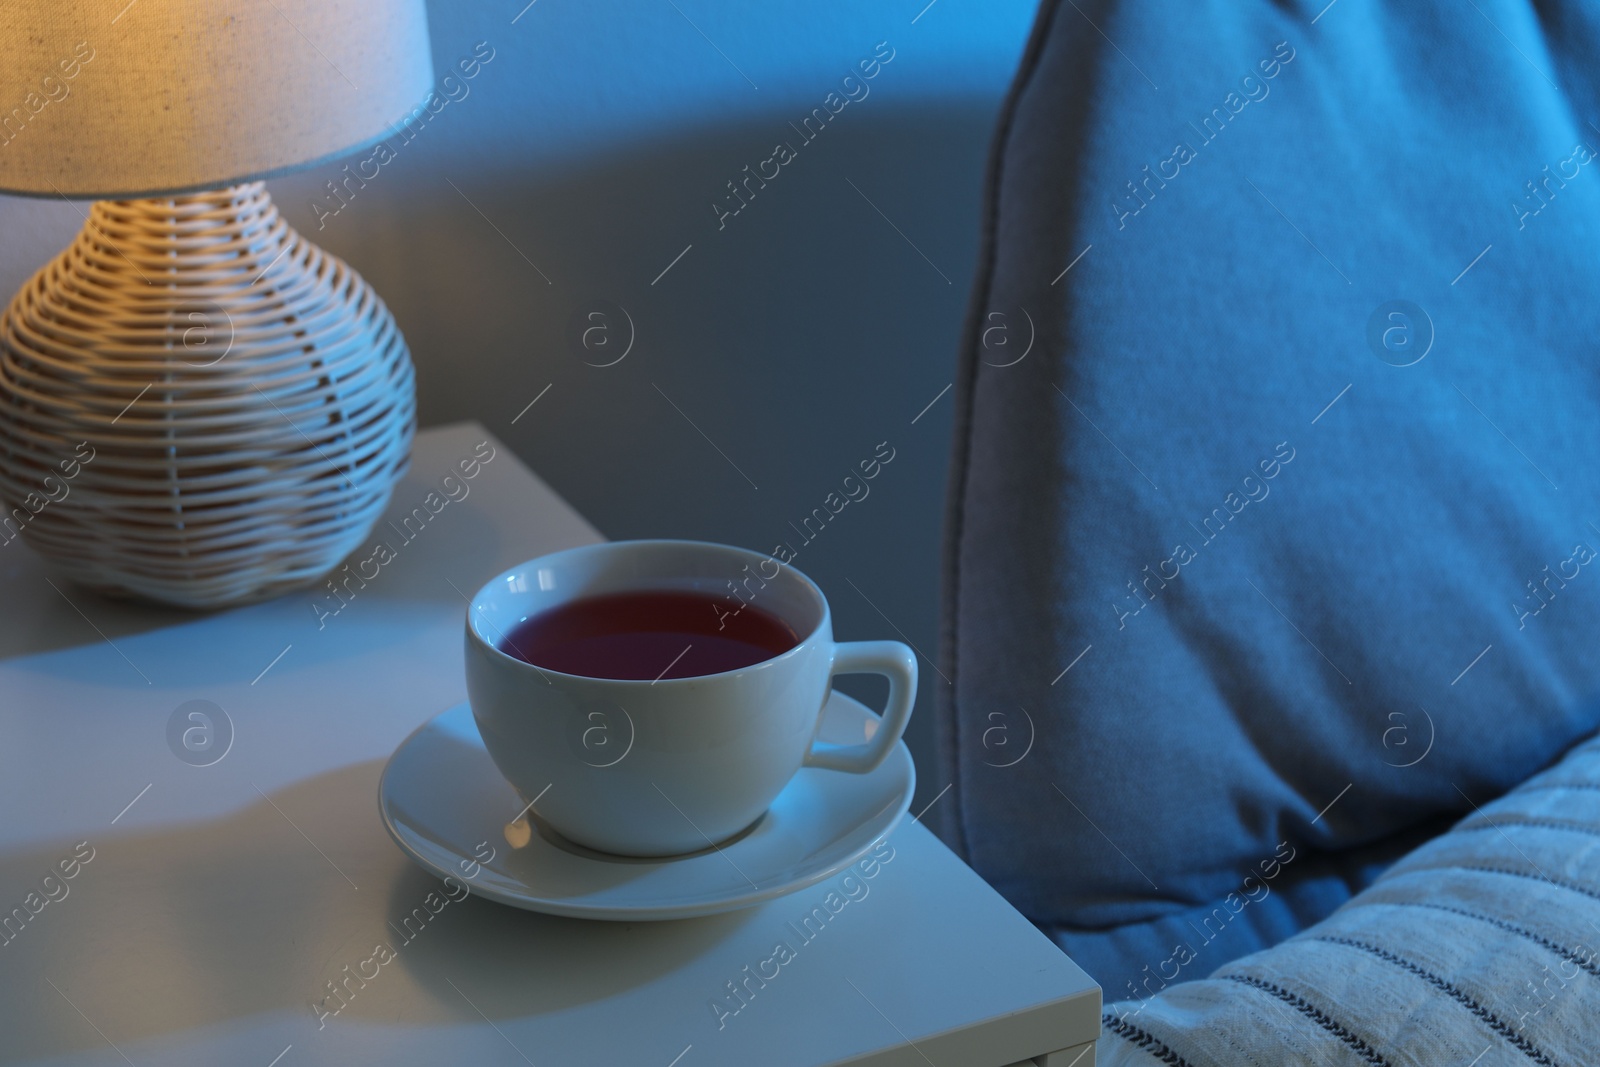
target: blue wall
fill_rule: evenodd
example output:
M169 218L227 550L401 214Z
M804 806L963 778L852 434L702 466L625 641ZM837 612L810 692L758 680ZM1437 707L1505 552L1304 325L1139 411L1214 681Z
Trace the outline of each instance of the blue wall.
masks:
M842 639L897 636L936 655L937 562L951 405L947 394L911 424L949 382L976 248L981 177L993 119L1026 34L1033 6L1020 0L921 0L740 4L710 0L539 0L516 17L525 0L477 3L442 0L429 5L436 75L493 51L471 78L440 85L447 104L334 214L325 184L346 174L332 165L270 183L289 222L358 268L382 293L407 335L417 365L422 423L478 418L609 537L700 537L769 550L784 540L799 550L794 562L828 591ZM10 292L75 233L82 219L69 204L0 200L0 285ZM849 503L807 544L795 530L884 441L895 455L860 501ZM778 141L795 145L795 157L739 213L720 220L713 204L733 205L726 184L770 158ZM912 733L926 803L945 785L931 780L931 695L941 679L927 659ZM847 90L852 100L809 143L791 126ZM581 345L587 311L612 314L611 348ZM842 80L880 45L894 57L864 83ZM624 360L604 367L626 340L631 317L636 341ZM877 700L876 683L846 685Z

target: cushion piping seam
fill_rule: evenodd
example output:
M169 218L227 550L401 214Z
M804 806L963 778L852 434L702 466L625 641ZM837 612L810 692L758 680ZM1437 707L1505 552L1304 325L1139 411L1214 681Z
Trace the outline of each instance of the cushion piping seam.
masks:
M1371 904L1428 908L1480 921L1517 935L1551 952L1563 960L1570 960L1596 978L1600 978L1600 964L1596 964L1592 958L1581 962L1575 952L1537 933L1502 919L1461 908L1424 901L1375 901Z
M1171 1067L1193 1067L1190 1063L1152 1034L1108 1012L1102 1016L1102 1027L1115 1034L1136 1047Z
M1451 982L1404 958L1373 945L1355 939L1324 935L1313 939L1322 942L1341 945L1363 951L1385 961L1410 973L1454 999L1470 1013L1518 1048L1525 1056L1544 1067L1558 1067L1549 1056Z
M1270 982L1252 976L1235 974L1222 976L1226 980L1237 982L1256 988L1280 1000L1294 1008L1346 1045L1374 1067L1391 1067L1387 1060L1365 1040L1301 996Z
M942 654L949 670L949 721L945 725L945 743L952 786L952 816L949 821L955 832L957 854L970 861L961 771L957 642L959 611L960 560L966 490L976 358L967 358L975 351L978 324L992 286L997 250L1001 194L1012 125L1022 97L1031 84L1060 6L1060 0L1045 0L1000 116L993 144L990 171L986 179L981 259L963 330L956 377L960 385L955 394L951 462L947 485L947 508L944 553L947 633L941 635Z

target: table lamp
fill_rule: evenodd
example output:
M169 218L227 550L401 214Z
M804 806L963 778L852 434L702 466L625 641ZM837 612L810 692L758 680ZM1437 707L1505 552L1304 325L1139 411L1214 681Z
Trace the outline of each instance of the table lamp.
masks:
M20 537L74 581L104 591L199 609L246 602L317 581L364 541L407 465L415 412L413 372L406 344L385 304L354 270L301 236L282 219L260 180L375 144L424 112L433 78L423 0L139 0L84 4L47 0L6 0L0 20L0 193L95 201L76 240L19 290L0 322L0 552Z

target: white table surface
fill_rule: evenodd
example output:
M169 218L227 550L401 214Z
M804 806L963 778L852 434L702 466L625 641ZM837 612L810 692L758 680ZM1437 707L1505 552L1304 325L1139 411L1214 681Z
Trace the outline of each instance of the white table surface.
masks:
M483 440L496 450L461 501L448 503L399 553L337 615L318 621L309 592L206 617L110 601L55 579L20 540L0 547L0 917L20 907L28 917L0 947L0 1062L65 1065L481 1064L818 1067L829 1064L1001 1067L1048 1053L1047 1067L1092 1064L1101 993L1088 977L924 829L908 820L889 837L895 858L721 1030L709 1004L821 900L841 876L750 910L676 923L610 924L535 915L474 898L449 904L407 944L390 925L440 885L408 862L388 838L376 813L377 778L389 753L419 723L464 698L461 633L466 597L498 570L540 554L602 537L481 427L461 423L419 434L410 475L397 487L389 514L406 514ZM166 741L169 716L186 700L214 701L233 723L233 743L221 761L200 768L179 760ZM312 1004L383 941L396 957L321 1026ZM42 882L83 841L94 853L70 881Z

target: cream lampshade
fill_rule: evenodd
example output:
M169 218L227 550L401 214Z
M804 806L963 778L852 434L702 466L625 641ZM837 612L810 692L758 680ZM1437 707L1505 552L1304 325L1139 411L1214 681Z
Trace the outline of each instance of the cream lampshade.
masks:
M262 598L318 579L364 541L407 463L416 407L410 355L389 311L360 276L286 225L259 180L382 141L422 115L433 80L423 0L117 0L94 4L9 0L0 6L0 193L95 200L77 240L22 287L0 321L0 551L19 536L74 579L102 590L197 608Z

